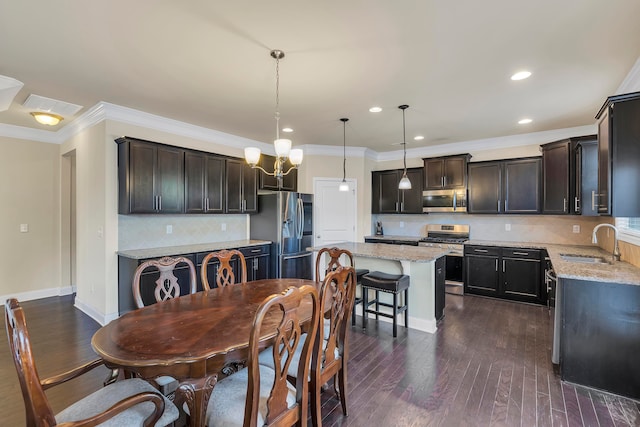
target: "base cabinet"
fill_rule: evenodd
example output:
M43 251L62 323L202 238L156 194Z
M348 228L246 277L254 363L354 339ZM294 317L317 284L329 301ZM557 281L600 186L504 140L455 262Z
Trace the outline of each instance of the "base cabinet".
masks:
M541 269L542 251L538 249L505 248L469 245L465 245L465 293L480 295L531 303L546 304L546 288L542 279Z

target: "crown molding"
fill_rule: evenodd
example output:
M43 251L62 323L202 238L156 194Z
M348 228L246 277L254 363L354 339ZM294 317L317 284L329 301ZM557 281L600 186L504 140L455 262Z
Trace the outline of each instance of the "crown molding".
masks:
M640 57L638 59L616 91L615 95L640 91Z
M0 124L0 137L4 137L34 141L48 143L59 143L55 132L38 129L30 128L8 124Z

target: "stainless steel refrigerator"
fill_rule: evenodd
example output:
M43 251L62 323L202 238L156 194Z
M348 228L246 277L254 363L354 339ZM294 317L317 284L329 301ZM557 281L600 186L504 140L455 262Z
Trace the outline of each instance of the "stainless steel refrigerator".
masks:
M307 250L313 243L313 195L294 192L275 192L270 194L259 195L259 212L250 216L250 239L269 240L273 242L271 250L271 276L278 278L298 278L313 279L313 253Z

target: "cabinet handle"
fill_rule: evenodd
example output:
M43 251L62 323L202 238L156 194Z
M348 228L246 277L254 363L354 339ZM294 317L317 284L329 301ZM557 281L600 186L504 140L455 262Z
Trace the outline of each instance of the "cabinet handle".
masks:
M251 253L257 253L261 252L261 249L255 249L251 250Z
M479 249L474 249L474 252L485 253L489 252L487 251L489 250Z
M447 183L447 181L446 176L443 176L443 187L446 187Z
M497 205L497 211L500 212L500 201L498 198Z
M563 198L563 212L567 213L567 199L565 198Z
M397 201L395 204L395 210L398 211L399 209L399 204Z
M400 202L400 210L401 212L404 211L404 202Z
M596 210L595 198L596 196L595 190L592 190L591 195L591 206L592 210Z
M502 263L502 271L504 274L505 270L505 261L503 258Z
M497 273L498 269L498 260L496 257L495 262L495 270Z
M253 270L258 270L258 262L257 258L254 258L253 263Z
M579 199L580 198L576 197L574 199L574 209L577 214L580 210L579 205Z
M445 180L443 175L441 178L441 184L443 188L445 185Z
M158 196L158 206L159 206L158 210L162 210L162 200L161 196Z
M514 255L528 256L530 254L527 252L513 252Z

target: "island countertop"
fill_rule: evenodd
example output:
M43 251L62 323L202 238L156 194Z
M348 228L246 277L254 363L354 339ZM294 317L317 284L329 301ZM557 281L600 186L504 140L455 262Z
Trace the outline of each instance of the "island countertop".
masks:
M325 246L321 246L310 248L309 250L318 251L324 247L335 247L348 250L355 256L370 258L374 258L398 261L405 261L421 263L425 263L434 261L450 252L450 249L444 248L422 247L399 245L392 245L381 243L368 243L343 242Z
M143 259L158 258L166 256L173 256L203 252L209 252L228 249L263 245L272 243L271 241L255 240L233 240L235 241L218 242L198 244L141 249L117 251L118 256L134 259Z

